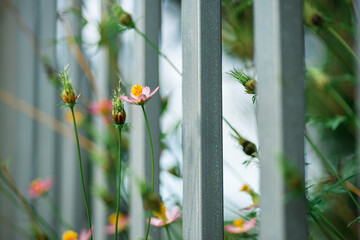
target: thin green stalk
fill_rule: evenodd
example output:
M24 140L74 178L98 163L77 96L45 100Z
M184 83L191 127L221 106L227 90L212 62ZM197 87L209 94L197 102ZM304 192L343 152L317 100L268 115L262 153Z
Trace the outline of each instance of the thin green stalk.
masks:
M351 108L342 97L333 87L329 85L328 88L329 92L333 97L341 106L343 109L350 117L355 123L358 128L360 128L360 123L354 112Z
M151 153L152 171L152 179L151 188L151 192L154 192L154 158L153 147L151 134L149 125L148 120L144 106L145 105L141 105L143 112L147 127L148 134L150 143ZM150 210L149 213L147 228L145 239L146 240L148 239L149 232L150 228L151 212Z
M314 144L310 138L308 137L306 133L305 132L305 137L310 144L311 144L313 148L317 153L320 158L321 158L331 171L337 178L344 188L356 206L360 209L360 207L358 203L355 199L353 195L352 195L350 191L341 178L337 173L335 170L328 161Z
M12 195L13 194L17 197L18 197L12 187L7 181L9 181L1 174L1 170L0 172L0 177L4 182L5 184L10 190L7 189L0 184L0 191L3 195L7 197L10 202L20 210L26 214L27 213L24 207L19 201L19 200ZM42 225L44 229L48 230L48 234L53 236L55 240L56 238L57 240L57 234L55 230L39 215L34 207L28 202L27 203L32 211L36 220Z
M60 223L67 229L74 229L63 217L48 193L46 193L45 196L47 200L47 201L51 208L54 214Z
M72 114L73 121L75 134L76 136L77 147L78 153L79 165L81 178L83 193L85 201L86 208L88 220L89 226L89 230L91 230L92 229L91 222L90 214L88 204L85 187L83 175L82 166L81 155L80 150L80 146L79 142L77 129L75 117L73 107L74 106L70 107ZM92 234L91 236L91 240L93 239Z
M161 52L157 46L143 33L138 29L135 26L134 29L139 35L143 37L146 42L154 49L156 50L158 54L164 58L173 68L181 77L182 75L182 74L178 68L171 62L165 54Z
M346 240L346 237L342 235L342 233L327 219L320 211L313 207L311 207L324 222L339 236L343 239Z
M350 54L354 57L356 61L358 61L359 64L360 62L360 61L356 54L353 50L339 34L331 27L327 27L328 31L341 43Z
M37 234L39 234L39 238L40 240L45 239L45 237L41 231L41 230L38 224L34 215L29 206L29 205L26 200L20 192L16 185L15 181L14 180L8 170L5 166L2 166L2 174L4 174L4 177L9 184L10 187L14 193L18 198L24 207L24 209L27 214L28 215Z
M169 240L173 239L171 237L170 231L167 224L166 226L165 224L166 233L167 231L168 240Z
M120 195L121 189L121 133L122 127L120 126L118 126L119 144L119 153L118 172L118 193L117 197L116 214L115 232L114 238L115 240L117 239L118 231L118 219L119 211L120 199L121 193Z
M321 230L326 236L327 237L330 239L336 239L336 240L340 238L334 234L336 233L334 233L326 226L317 219L314 214L310 212L310 215L317 224Z
M13 223L7 218L4 216L0 214L0 222L6 226L11 229L16 233L20 235L26 239L31 239L31 237L26 230L20 227L19 227Z

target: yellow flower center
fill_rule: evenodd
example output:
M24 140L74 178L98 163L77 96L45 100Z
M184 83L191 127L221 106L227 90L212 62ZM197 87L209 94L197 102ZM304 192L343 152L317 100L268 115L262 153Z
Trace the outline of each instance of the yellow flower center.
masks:
M61 239L66 240L77 240L78 236L79 235L75 232L71 230L66 231L63 235L63 238Z
M164 222L167 222L168 220L166 216L166 208L163 202L162 202L160 207L160 211L153 211L153 214Z
M240 191L249 192L250 188L251 187L247 184L244 184L240 190Z
M244 223L244 220L242 219L236 219L233 221L233 225L237 227L242 227Z
M116 213L114 213L110 215L108 219L108 220L111 225L115 225L116 223ZM119 212L118 223L119 225L119 221L124 218L124 215L120 213Z
M132 94L138 98L142 93L143 87L141 85L137 84L138 85L134 85L131 90Z
M40 194L45 192L45 191L42 186L41 183L42 182L41 179L37 179L33 181L32 181L31 185L31 189L34 191L39 193Z

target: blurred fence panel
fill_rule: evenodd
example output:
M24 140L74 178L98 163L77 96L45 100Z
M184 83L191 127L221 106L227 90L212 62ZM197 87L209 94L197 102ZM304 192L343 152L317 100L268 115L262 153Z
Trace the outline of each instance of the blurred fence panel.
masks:
M140 106L132 105L130 110L131 121L133 126L131 130L130 149L131 168L133 175L131 179L131 203L130 210L131 214L130 235L130 239L135 239L145 235L146 228L144 219L148 217L146 212L143 210L142 201L137 183L136 178L144 178L151 185L151 154L147 131L142 111ZM134 57L133 66L133 83L148 86L153 90L159 85L159 59L158 54L150 45L146 43L142 37L136 33L133 46ZM159 39L161 12L160 0L149 1L145 0L137 0L135 3L135 18L140 20L136 22L137 28L141 31L154 43L158 45ZM160 137L160 128L159 124L160 112L160 94L155 94L145 107L148 117L154 148L155 172L155 192L159 193L159 177ZM154 239L160 239L160 228L151 227L150 236Z
M260 239L267 240L304 239L308 238L305 198L304 194L290 201L286 201L286 182L281 171L284 167L294 167L300 175L304 176L304 139L303 135L304 127L304 46L302 15L303 0L275 0L271 1L265 0L255 1L255 38L256 64L259 82L258 90L258 119L260 146L261 190L261 214Z
M70 75L76 87L83 75L66 46L55 47L54 40L64 36L63 30L57 22L57 9L67 6L72 6L73 2L56 1L24 0L15 1L9 0L1 0L0 4L1 12L1 31L0 42L1 58L0 67L2 74L0 84L1 93L0 100L0 113L7 113L0 116L0 132L3 137L0 142L0 150L2 158L12 157L13 163L10 168L21 193L25 196L31 181L37 178L45 178L51 176L55 178L55 186L49 195L61 211L67 221L77 229L86 227L86 210L78 199L82 199L75 146L71 123L58 122L65 119L66 110L60 110L61 100L59 94L46 75L47 68L41 62L46 62L55 67L59 61L62 66L68 62L72 65ZM22 228L27 228L28 217L13 204L15 203L1 194L0 198L1 214ZM56 220L46 199L37 199L32 202L39 212L54 230L64 230ZM24 239L24 236L18 234L7 226L0 223L1 239ZM80 29L80 18L74 18L72 24Z
M183 182L183 208L184 212L183 221L183 239L195 239L200 240L223 239L223 163L222 140L222 107L221 28L221 0L215 0L201 1L185 0L182 3L183 78L183 134L182 138L183 148Z

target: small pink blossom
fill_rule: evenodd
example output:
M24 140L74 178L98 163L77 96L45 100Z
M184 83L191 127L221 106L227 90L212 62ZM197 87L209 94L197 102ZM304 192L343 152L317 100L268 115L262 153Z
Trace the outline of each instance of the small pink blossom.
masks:
M247 221L242 220L244 219L236 219L233 223L233 225L227 225L225 226L225 230L231 233L237 234L240 233L244 233L252 229L256 226L256 218L253 218Z
M178 206L176 206L170 211L166 210L165 212L166 218L165 220L163 216L162 218L151 217L150 224L156 227L161 227L169 224L173 222L174 222L181 217L183 213L180 210ZM148 219L147 220L148 222Z
M90 230L83 229L80 234L79 239L80 240L87 240L91 239L91 237L93 233L93 228Z
M89 104L89 110L91 114L100 114L104 116L111 114L112 108L112 101L107 99L103 99L97 102L93 102Z
M52 177L46 178L48 179L43 180L39 178L33 181L32 182L29 187L27 193L29 198L33 199L38 197L46 193L51 189L54 184L54 180Z
M120 98L123 101L125 101L132 104L143 105L158 91L159 87L159 86L156 88L151 92L150 87L147 86L143 87L140 85L134 85L132 88L130 95L131 96L127 96L121 95Z
M113 105L112 106L112 101L107 99L103 99L97 102L93 102L89 104L89 109L90 113L94 115L99 114L103 117L107 123L110 123L111 121L111 116Z
M124 215L120 213L119 212L118 221L118 232L121 232L127 228L129 224L130 220L130 219L128 215ZM108 234L114 234L115 232L116 217L116 213L113 213L109 218L109 225L105 227L105 232Z

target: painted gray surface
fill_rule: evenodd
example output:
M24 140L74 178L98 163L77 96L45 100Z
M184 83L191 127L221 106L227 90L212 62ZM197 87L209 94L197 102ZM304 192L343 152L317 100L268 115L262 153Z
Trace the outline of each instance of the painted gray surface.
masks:
M142 201L138 191L138 187L134 178L145 176L147 182L151 185L151 153L146 126L141 107L133 105L130 109L130 117L129 121L132 125L130 144L130 148L131 170L133 174L131 181L131 204L130 209L131 213L130 232L130 239L135 239L145 236L146 226L145 220L148 216L148 213L143 211ZM135 34L133 68L134 75L132 84L140 84L150 87L152 90L159 85L159 59L158 55L154 49L144 42L143 38ZM136 0L136 10L134 17L137 27L151 39L158 46L161 14L160 7L160 0L149 1L143 0ZM157 92L145 106L150 126L154 149L155 171L155 192L159 193L159 181L160 133L159 119L160 115L160 96ZM151 227L150 232L150 236L154 239L160 239L160 228Z
M305 200L304 195L289 202L285 203L286 192L284 179L280 170L279 157L281 153L295 166L300 173L304 175L304 140L303 136L304 124L304 48L302 14L302 7L303 1L299 0L256 0L255 5L255 35L256 67L259 81L258 92L258 119L260 146L261 184L261 211L260 239L266 240L307 239L308 233L307 226Z
M18 7L20 14L16 17L0 3L1 9L1 32L0 39L1 59L0 66L2 74L0 88L36 107L43 112L56 119L61 120L65 110L60 110L61 100L59 94L49 82L45 73L44 69L34 51L32 43L32 35L28 32L24 35L24 25L34 33L40 45L40 55L48 57L53 66L60 60L61 65L71 62L71 75L77 87L77 81L81 79L81 73L71 56L63 47L49 45L55 38L61 37L61 33L56 22L56 9L62 5L55 0L17 0L19 1L10 1ZM11 172L21 192L26 196L26 191L32 180L39 177L43 178L53 176L56 180L55 186L49 193L67 220L73 224L78 231L82 227L86 227L85 214L85 207L82 211L83 202L77 200L82 198L75 146L75 142L58 134L48 127L36 121L25 114L16 110L8 105L0 103L1 112L0 121L0 132L3 137L0 141L0 155L4 158L11 156L14 162L11 168ZM28 220L27 216L20 212L6 199L0 196L1 214L6 216L13 222L26 229ZM42 215L55 229L59 230L59 235L63 230L56 221L46 201L38 199L32 201ZM0 239L23 239L7 227L0 224ZM80 26L79 21L75 20L74 25ZM19 21L23 27L19 28ZM63 8L65 3L61 0Z
M200 240L223 239L223 168L222 135L222 94L221 61L221 0L196 1L190 0L183 0L182 5L182 33L183 55L183 134L182 138L183 150L183 177L183 212L183 237L187 240L196 239Z

